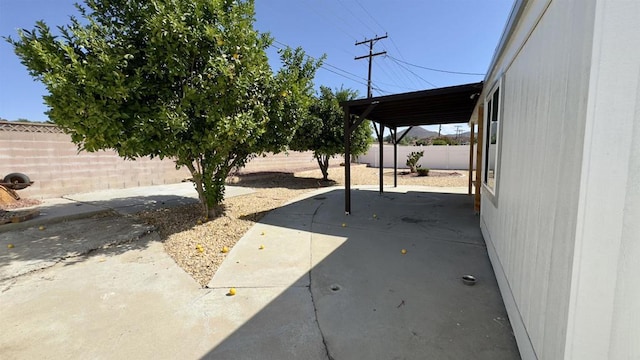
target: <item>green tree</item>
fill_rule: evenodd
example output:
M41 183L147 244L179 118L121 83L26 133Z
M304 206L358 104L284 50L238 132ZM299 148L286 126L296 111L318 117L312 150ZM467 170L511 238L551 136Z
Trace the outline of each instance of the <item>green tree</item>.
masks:
M54 36L45 23L37 22L33 31L21 30L17 40L6 38L32 76L43 82L49 93L44 99L49 108L48 117L68 133L81 150L114 149L120 156L132 159L145 156L174 158L177 167L186 166L191 173L202 204L205 217L215 217L215 208L224 199L224 183L230 169L243 166L253 155L268 151L277 152L285 149L306 112L312 94L312 80L320 63L306 59L302 49L281 51L282 68L274 75L264 50L272 44L271 36L254 30L254 0L167 0L145 1L115 0L85 0L85 5L76 5L84 21L71 17L70 24L59 28L60 36Z
M309 109L309 115L297 131L290 145L291 149L297 151L313 151L323 176L323 180L328 180L328 173L329 159L339 154L344 154L344 113L340 102L354 99L357 95L356 91L342 88L334 92L330 88L321 86L319 93L314 99ZM351 137L351 154L356 155L364 154L368 149L371 141L371 126L369 121L364 121L353 133Z

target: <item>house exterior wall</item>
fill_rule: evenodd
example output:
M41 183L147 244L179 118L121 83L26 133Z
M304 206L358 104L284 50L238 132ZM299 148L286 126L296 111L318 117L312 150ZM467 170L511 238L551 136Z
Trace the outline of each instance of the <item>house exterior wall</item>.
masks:
M586 120L584 148L576 229L576 239L566 345L566 359L640 359L640 225L640 5L639 1L610 0L597 2L592 62Z
M572 266L580 188L582 158L595 6L595 1L522 1L522 10L510 36L505 42L485 82L485 95L497 84L501 84L501 115L499 133L497 186L495 197L486 188L482 188L481 227L523 359L564 359L571 286Z

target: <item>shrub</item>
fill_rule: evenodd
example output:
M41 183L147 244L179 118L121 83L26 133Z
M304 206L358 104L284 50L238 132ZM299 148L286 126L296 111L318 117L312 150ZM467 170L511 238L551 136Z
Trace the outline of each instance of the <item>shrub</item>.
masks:
M434 139L432 143L432 145L436 146L443 145L448 145L448 142L446 140L442 139Z
M430 168L420 168L418 169L417 170L418 176L428 176Z
M424 151L419 151L421 152L411 152L408 156L407 158L406 165L410 167L410 171L411 173L415 173L420 166L419 164L418 166L418 162L423 155L424 155Z

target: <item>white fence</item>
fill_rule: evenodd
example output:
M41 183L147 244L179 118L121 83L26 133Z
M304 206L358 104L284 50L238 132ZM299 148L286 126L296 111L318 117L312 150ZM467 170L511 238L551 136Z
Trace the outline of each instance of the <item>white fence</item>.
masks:
M416 151L424 151L424 156L420 159L419 164L424 168L448 170L467 170L469 167L469 153L470 149L469 145L443 146L399 146L397 148L398 168L407 168L406 163L407 158L410 153ZM367 153L358 157L358 162L367 164L372 167L379 167L379 144L372 144ZM383 167L388 168L393 168L393 145L384 145L383 150ZM475 163L476 145L474 148L474 170L475 168Z

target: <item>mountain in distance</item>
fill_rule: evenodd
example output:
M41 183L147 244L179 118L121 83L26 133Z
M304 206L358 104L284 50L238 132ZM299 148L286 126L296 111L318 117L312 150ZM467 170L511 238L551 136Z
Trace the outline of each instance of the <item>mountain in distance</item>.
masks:
M424 128L419 126L414 126L416 127L411 128L409 132L404 138L426 139L438 136L438 132L428 130ZM398 132L398 138L400 138L408 129L409 128L406 129Z
M463 132L458 135L459 138L466 138L466 139L470 138L471 134L470 130L465 132ZM442 135L450 138L456 138L456 134L444 134L446 135Z
M406 144L408 143L413 144L417 141L421 141L430 140L438 137L438 132L434 131L428 130L420 126L416 126L411 128L406 136L404 136L402 142ZM443 133L439 136L442 138L447 138L456 143L464 144L470 142L470 131L465 131L467 132L462 132L458 135L454 134L445 134ZM399 131L397 137L401 138L408 129L409 128ZM390 135L385 136L384 141L388 143L392 141Z

